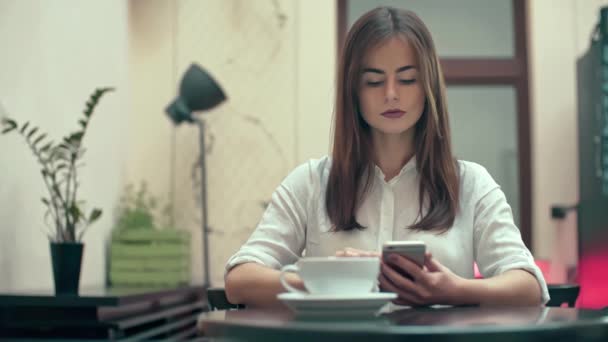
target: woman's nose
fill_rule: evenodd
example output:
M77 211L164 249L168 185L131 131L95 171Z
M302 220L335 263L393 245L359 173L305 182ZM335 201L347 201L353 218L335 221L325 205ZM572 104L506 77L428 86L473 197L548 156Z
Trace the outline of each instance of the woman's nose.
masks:
M385 95L386 102L389 102L398 100L398 97L396 83L394 80L389 80L386 82Z

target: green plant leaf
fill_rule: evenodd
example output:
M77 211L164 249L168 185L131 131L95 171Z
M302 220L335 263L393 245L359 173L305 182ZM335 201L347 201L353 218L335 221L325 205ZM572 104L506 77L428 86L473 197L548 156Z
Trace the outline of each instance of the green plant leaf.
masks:
M84 134L83 130L78 132L73 133L67 138L69 142L80 142Z
M44 133L40 135L39 135L33 143L34 146L41 142L41 141L48 135Z
M97 105L100 98L107 92L113 91L115 89L111 87L106 87L108 88L97 88L91 95L89 99L85 104L85 108L84 113L85 117L89 118L93 113L94 110Z
M7 117L3 117L0 121L0 125L1 124L8 127L17 127L18 125L15 120L13 120Z
M54 184L51 186L54 192L54 196L61 196L61 192L59 188L56 184Z
M69 145L65 143L59 144L61 145L56 146L52 154L52 159L57 159L62 160L69 161L69 157L71 153L70 150L70 145Z
M16 129L18 125L17 122L11 119L4 117L0 122L4 128L2 131L2 134L5 134Z
M82 214L77 204L73 203L70 207L69 209L69 213L73 219L74 224L78 223L80 219L82 216Z
M20 132L22 134L24 134L25 131L29 125L29 121L27 122L21 127Z
M95 208L91 211L88 221L89 225L90 224L94 222L100 218L102 214L102 210L97 208Z
M29 132L27 136L27 139L29 139L38 131L38 127L33 127Z
M51 142L43 146L40 150L40 152L46 152L51 148L53 143Z
M70 148L69 146L69 142L64 142L57 146L57 150L58 149L68 150L68 152ZM64 138L64 141L68 139L66 138Z
M77 236L77 231L85 223L89 224L99 219L102 214L102 210L95 208L87 218L82 211L81 201L76 201L76 191L80 185L76 176L77 168L84 164L78 162L84 153L81 143L90 122L87 118L77 118L81 129L70 133L57 143L45 141L47 134L41 132L40 127L35 127L28 121L21 125L17 121L4 117L0 117L0 128L2 135L17 129L23 135L28 145L39 161L41 167L40 172L49 190L48 197L42 197L41 201L48 209L45 215L45 223L47 217L53 216L54 220L51 224L55 225L56 234L55 241L74 241ZM114 90L114 88L96 88L86 102L86 117L91 116L101 97L107 92ZM73 179L73 188L65 186ZM44 146L39 150L37 144ZM69 171L64 170L69 167Z
M92 98L92 99L85 103L85 109L84 113L87 118L88 118L91 116L94 109L95 103L92 101L97 101L97 99L96 98Z

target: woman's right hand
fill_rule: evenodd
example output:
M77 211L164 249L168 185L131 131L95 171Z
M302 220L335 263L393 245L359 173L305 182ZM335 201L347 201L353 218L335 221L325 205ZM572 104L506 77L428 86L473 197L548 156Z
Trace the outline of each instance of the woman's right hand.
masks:
M339 250L335 253L335 256L340 257L380 257L381 253L373 251L368 251L347 247L345 249Z

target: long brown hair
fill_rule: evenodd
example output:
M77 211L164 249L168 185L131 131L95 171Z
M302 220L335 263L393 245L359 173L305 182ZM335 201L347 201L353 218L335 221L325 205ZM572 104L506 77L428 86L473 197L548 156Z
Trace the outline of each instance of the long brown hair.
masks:
M416 51L420 76L426 98L424 110L416 125L414 142L416 165L419 176L419 220L408 228L419 230L433 230L444 233L452 226L458 209L459 187L458 167L451 150L449 122L443 76L431 35L424 23L413 12L389 7L379 7L365 14L354 23L348 34L342 50L339 64L336 103L334 116L332 162L326 195L326 209L334 231L360 229L365 228L356 221L356 213L370 187L374 169L370 128L363 118L359 108L358 87L365 53L393 36L405 37ZM422 212L427 206L428 212Z

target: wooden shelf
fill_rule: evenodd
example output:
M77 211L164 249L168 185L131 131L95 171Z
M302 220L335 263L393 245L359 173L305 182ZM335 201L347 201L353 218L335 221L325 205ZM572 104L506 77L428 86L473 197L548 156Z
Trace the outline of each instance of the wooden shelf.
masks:
M196 317L202 312L208 310L204 286L188 286L174 289L94 289L84 290L77 296L55 296L49 291L7 291L0 294L0 337L57 338L95 338L115 340L132 339L169 338L173 340L195 336Z

